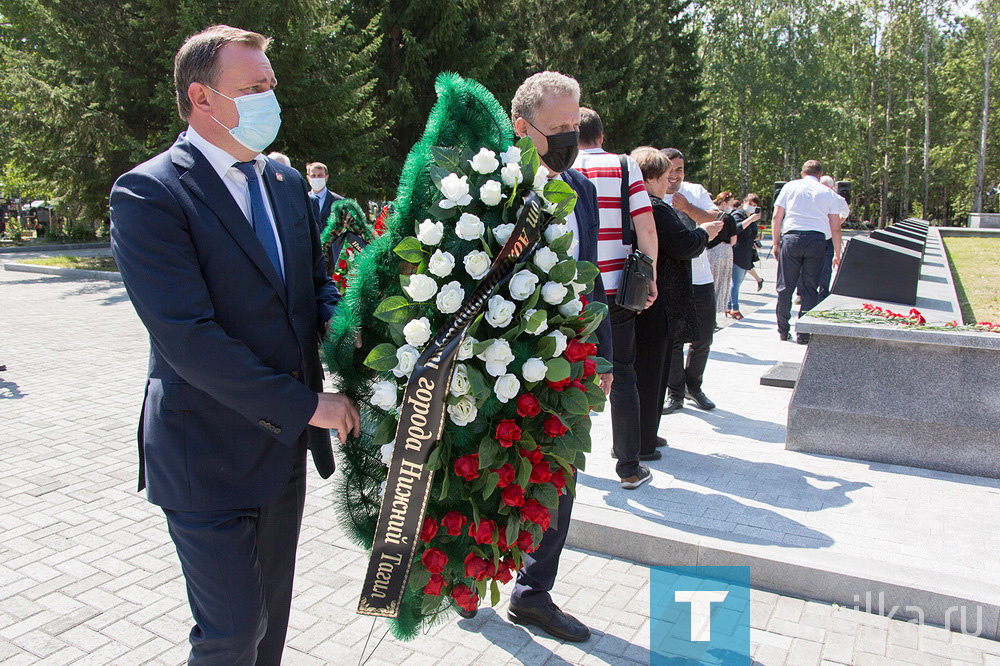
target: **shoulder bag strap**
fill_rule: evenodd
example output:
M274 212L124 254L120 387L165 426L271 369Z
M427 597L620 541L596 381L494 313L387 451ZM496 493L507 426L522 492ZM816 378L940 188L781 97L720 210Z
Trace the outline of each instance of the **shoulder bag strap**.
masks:
M631 216L629 191L630 187L629 179L628 156L623 154L618 156L621 168L621 205L622 227L622 242L628 244L635 248L636 242L634 227Z

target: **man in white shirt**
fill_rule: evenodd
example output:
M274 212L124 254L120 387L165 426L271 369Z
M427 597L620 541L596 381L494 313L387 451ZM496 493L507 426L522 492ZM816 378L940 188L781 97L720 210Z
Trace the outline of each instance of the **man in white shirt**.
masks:
M777 293L777 326L781 340L790 340L790 315L792 295L798 285L802 301L799 316L813 308L819 301L818 289L823 269L823 260L828 240L832 240L833 252L832 265L839 266L841 250L840 208L836 193L818 181L823 174L821 163L810 159L802 166L801 179L787 182L777 196L772 221L772 233L775 255L778 260ZM802 344L808 343L808 334L799 334L796 341Z
M318 231L321 236L327 225L332 203L344 197L327 189L328 177L328 170L325 164L318 162L313 162L307 165L307 176L311 190L309 196L313 200L318 224Z
M681 408L686 394L702 410L712 410L716 405L702 391L702 381L716 327L715 288L707 253L703 252L692 260L692 281L699 338L691 343L685 364L684 342L673 341L668 365L664 369L669 396L662 412L667 415ZM675 148L661 149L671 163L668 179L667 192L663 200L673 207L684 224L693 230L697 225L716 220L721 216L721 211L715 206L711 195L702 185L684 181L684 155Z

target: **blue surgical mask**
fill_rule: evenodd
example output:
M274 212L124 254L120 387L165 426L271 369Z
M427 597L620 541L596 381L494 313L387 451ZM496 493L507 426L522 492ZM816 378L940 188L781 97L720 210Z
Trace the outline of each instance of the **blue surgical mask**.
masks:
M281 122L280 114L281 110L273 90L232 98L206 85L211 90L235 103L239 118L238 126L229 129L213 116L213 120L228 130L232 137L242 145L253 152L260 153L274 141L280 128Z

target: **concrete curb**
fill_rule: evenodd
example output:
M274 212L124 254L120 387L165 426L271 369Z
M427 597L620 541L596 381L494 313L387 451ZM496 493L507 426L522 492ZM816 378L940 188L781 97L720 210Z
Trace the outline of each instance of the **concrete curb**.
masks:
M8 247L0 248L0 254L33 253L39 253L52 251L106 248L110 250L110 242L93 242L90 243L56 244L50 245L37 245Z
M50 275L80 279L96 279L117 282L123 282L121 274L117 272L64 268L51 266L17 263L4 263L4 270L8 271L32 273Z
M822 551L732 542L726 535L700 536L662 524L653 524L635 515L613 509L577 504L575 508L566 545L651 566L749 566L754 587L782 595L836 604L898 619L910 619L959 631L965 625L970 632L980 628L982 637L1000 640L1000 587L960 577L838 554L827 554Z

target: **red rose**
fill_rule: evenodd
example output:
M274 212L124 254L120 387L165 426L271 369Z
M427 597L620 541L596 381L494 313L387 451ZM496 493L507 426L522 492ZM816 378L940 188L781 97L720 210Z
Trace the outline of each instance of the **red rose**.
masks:
M589 378L597 373L596 366L596 361L589 357L583 360L583 378Z
M494 536L495 525L493 521L489 520L483 520L477 525L471 522L467 534L479 544L493 544Z
M479 466L478 453L463 456L455 460L454 469L456 475L463 478L467 481L473 480L479 477Z
M596 344L592 343L583 343L582 345L586 354L589 356L596 356L598 351Z
M541 410L540 404L535 396L529 393L524 393L518 399L516 405L518 415L524 418L531 418L538 415Z
M550 511L536 500L528 499L521 508L521 515L522 519L538 524L544 530L548 529L550 523L551 517Z
M505 463L502 467L494 470L499 476L499 480L497 486L500 488L504 488L514 481L516 473L511 463Z
M581 294L579 298L584 308L589 304L589 300L587 299L585 295Z
M343 270L347 269L347 263L345 260L341 259L338 264L338 269Z
M465 559L465 575L477 581L492 577L495 573L495 568L492 562L477 556L473 553L469 553Z
M432 574L440 574L448 562L448 556L441 550L437 548L432 548L425 551L421 558L424 565Z
M438 531L438 524L432 517L426 516L420 534L420 539L426 543L431 541L436 535Z
M478 597L466 584L458 584L452 590L452 596L458 606L467 611L476 611L478 603Z
M505 558L497 568L497 572L493 578L503 584L509 583L513 579L514 561L510 558Z
M536 446L536 448L530 451L524 449L520 449L519 453L523 458L527 458L533 465L541 461L543 457L543 454L540 447Z
M497 544L498 550L502 552L508 550L510 546L506 539L506 529L499 529L498 532Z
M495 433L495 437L502 447L509 448L515 442L520 441L522 433L521 429L512 419L505 419L498 424Z
M564 425L557 415L550 415L545 421L543 427L543 431L546 436L554 438L564 436L569 429Z
M448 535L455 536L460 535L467 520L466 516L457 511L453 510L444 515L441 520L441 524L444 528Z
M584 344L575 339L569 341L563 355L567 360L574 363L582 361L587 357L586 348Z
M444 578L439 574L434 574L424 588L424 593L434 596L438 596L441 594L444 584Z
M515 544L521 551L528 553L535 552L536 548L533 542L533 536L529 531L523 530L519 533L519 536Z
M545 483L549 481L552 475L551 469L549 463L545 461L541 461L533 465L532 471L529 480L532 483Z
M556 391L560 392L564 390L570 383L571 379L567 377L566 379L556 382L546 380L548 387Z
M561 492L567 483L563 469L559 468L551 477L549 480L555 488Z
M501 498L504 504L515 507L523 506L524 500L524 489L514 483L505 487L501 493Z
M570 385L571 387L576 388L583 392L586 392L586 388L582 382L578 379L573 379Z

